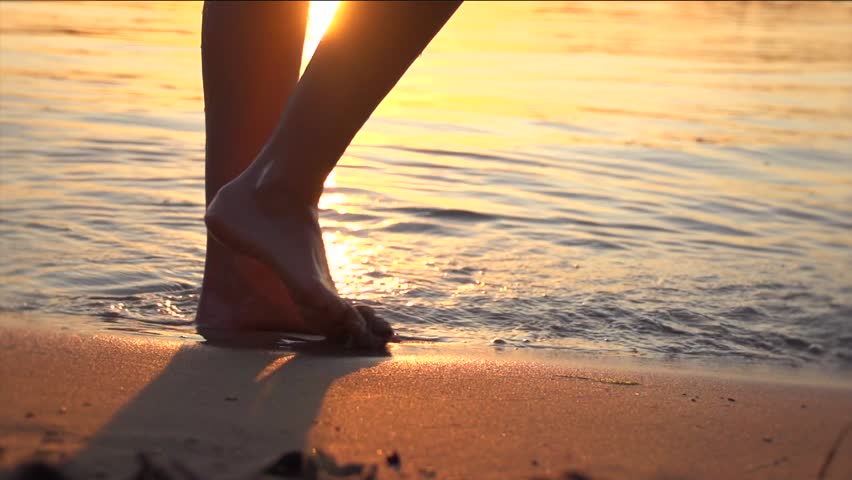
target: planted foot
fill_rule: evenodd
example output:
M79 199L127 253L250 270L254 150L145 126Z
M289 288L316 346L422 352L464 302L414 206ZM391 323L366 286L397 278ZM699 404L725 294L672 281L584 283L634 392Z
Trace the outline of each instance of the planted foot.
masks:
M205 219L208 229L216 238L235 252L254 259L262 266L273 272L289 296L292 313L298 317L298 322L287 321L288 325L299 326L305 331L348 342L353 346L361 348L381 348L394 333L389 324L377 316L371 308L364 306L355 307L340 297L337 292L329 270L316 207L295 201L273 206L263 205L257 200L254 183L247 175L242 175L221 189L209 205Z

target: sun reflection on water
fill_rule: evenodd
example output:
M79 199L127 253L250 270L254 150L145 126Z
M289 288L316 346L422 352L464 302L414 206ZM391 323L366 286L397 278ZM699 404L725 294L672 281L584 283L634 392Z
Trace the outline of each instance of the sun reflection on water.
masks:
M326 249L327 260L338 291L344 297L355 300L379 300L394 296L403 295L412 288L411 284L404 279L388 273L392 265L387 265L383 258L387 255L383 246L374 242L343 234L339 232L323 232L323 239Z

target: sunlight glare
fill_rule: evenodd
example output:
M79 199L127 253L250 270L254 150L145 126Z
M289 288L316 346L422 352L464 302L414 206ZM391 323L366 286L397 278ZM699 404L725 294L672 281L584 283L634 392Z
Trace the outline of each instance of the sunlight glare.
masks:
M302 69L303 71L319 44L324 34L331 24L341 1L322 1L312 0L310 4L302 58Z
M265 367L259 372L255 378L255 382L260 382L264 380L268 377L273 373L278 370L286 363L292 359L295 355L285 355L274 360Z

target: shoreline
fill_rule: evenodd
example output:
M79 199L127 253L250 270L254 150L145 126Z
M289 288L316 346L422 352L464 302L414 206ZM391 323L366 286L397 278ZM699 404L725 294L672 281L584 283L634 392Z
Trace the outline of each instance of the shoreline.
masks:
M753 381L761 380L798 385L841 386L852 389L852 369L820 364L799 365L789 361L744 358L739 356L727 359L719 356L699 356L684 354L667 354L648 352L637 353L618 348L603 350L568 346L515 343L496 344L488 342L484 337L482 342L433 340L426 338L404 337L402 342L387 345L394 355L437 355L463 358L508 359L519 361L541 362L557 365L568 363L594 367L602 364L609 368L638 369L656 371L672 370L702 376L738 378ZM0 312L0 325L26 329L42 330L48 333L60 332L93 336L110 335L193 344L213 344L198 333L163 332L126 329L105 329L103 321L86 322L80 320L88 316L51 313L25 312ZM272 349L283 353L297 353L299 341L319 340L323 337L307 334L283 334L260 332L261 341L272 338L281 340L280 344ZM252 338L255 333L247 333L245 343L250 344L259 341ZM246 348L266 348L250 346Z
M846 381L684 368L668 365L617 361L564 354L549 356L540 352L405 344L392 346L388 356L322 355L281 350L233 349L200 344L194 340L159 339L147 336L67 331L22 324L3 314L0 343L0 471L7 471L22 461L35 458L64 465L73 478L126 478L138 470L138 452L148 451L176 459L203 478L266 478L255 474L284 452L319 447L343 463L377 464L379 478L492 478L559 478L567 472L581 472L589 478L847 478L852 472L852 438L838 439L852 421L852 385ZM395 451L401 460L399 471L384 460ZM832 449L835 453L823 477L818 477Z

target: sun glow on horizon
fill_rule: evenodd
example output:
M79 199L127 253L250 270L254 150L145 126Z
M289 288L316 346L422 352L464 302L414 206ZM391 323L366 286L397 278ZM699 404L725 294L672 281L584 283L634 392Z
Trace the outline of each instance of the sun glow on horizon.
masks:
M323 1L311 0L309 7L309 11L302 57L302 70L303 72L314 53L323 36L333 21L341 1Z

